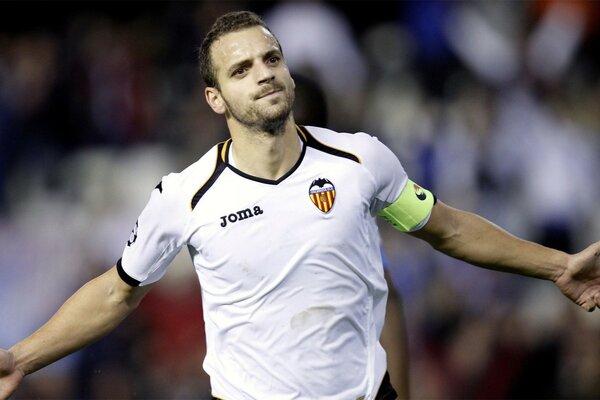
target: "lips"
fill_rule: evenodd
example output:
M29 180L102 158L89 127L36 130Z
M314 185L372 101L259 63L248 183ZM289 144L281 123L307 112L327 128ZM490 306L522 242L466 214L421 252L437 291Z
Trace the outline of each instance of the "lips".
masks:
M256 97L257 100L263 98L281 91L284 88L278 87L273 87L263 91L258 95Z

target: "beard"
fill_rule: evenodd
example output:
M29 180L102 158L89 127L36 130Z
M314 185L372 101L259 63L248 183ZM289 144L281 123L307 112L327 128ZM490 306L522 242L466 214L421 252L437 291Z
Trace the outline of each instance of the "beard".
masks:
M254 100L249 107L244 109L236 103L228 101L227 99L223 98L227 106L226 117L234 119L244 126L255 131L265 132L274 136L284 133L285 125L292 111L295 98L294 90L290 90L284 87L277 86L273 89L279 89L283 90L285 95L283 100L276 104L272 104L262 107L255 101L260 99L262 93L253 97Z

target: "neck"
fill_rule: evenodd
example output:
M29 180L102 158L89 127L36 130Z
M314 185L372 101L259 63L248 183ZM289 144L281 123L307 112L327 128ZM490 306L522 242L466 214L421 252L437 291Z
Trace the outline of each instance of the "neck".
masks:
M295 123L293 118L289 118L280 133L273 133L251 130L241 126L233 126L229 123L229 128L232 139L232 149L237 168L245 173L262 179L277 180L288 172L297 162L301 152L301 145L299 141Z

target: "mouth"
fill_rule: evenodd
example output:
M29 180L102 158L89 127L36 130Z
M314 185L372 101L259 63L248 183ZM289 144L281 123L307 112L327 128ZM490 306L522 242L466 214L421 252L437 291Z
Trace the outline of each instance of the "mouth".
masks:
M274 88L270 89L267 91L260 94L256 97L257 100L260 99L279 93L281 90L282 92L282 88L276 87L278 88Z

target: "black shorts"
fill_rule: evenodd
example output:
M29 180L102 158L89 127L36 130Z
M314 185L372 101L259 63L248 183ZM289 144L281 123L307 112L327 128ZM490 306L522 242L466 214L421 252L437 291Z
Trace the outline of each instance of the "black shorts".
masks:
M375 400L397 400L397 394L391 384L389 374L390 373L386 372L375 398ZM215 397L212 397L212 400L222 400Z
M391 384L389 374L390 373L386 372L375 398L375 400L396 400L398 395Z

